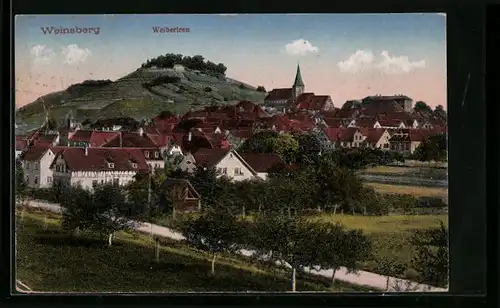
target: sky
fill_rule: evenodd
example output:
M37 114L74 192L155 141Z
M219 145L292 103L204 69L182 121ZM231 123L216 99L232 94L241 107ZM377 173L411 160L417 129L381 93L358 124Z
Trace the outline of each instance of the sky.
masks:
M185 55L201 55L206 59L216 63L225 63L227 76L255 86L262 85L267 89L292 87L298 63L300 65L306 92L331 96L336 107L340 107L345 101L377 94L385 95L406 94L416 101L423 100L431 106L443 105L446 109L447 93L446 70L446 17L440 13L410 14L279 14L151 15L19 15L15 17L15 73L16 107L23 106L48 93L62 90L72 84L91 79L117 79L135 70L146 60L168 53L179 53ZM178 30L160 33L153 30L158 27Z

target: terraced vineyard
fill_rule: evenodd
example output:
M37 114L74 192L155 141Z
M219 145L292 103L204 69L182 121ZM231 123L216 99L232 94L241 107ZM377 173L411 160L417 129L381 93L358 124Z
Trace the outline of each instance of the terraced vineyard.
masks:
M183 73L174 71L170 69L145 69L141 68L113 82L105 82L101 84L85 83L74 85L63 91L48 94L43 97L46 106L50 106L50 115L60 122L70 111L75 118L81 121L87 118L93 119L120 116L128 116L138 119L153 116L164 110L169 110L176 113L183 113L193 106L197 108L213 103L229 103L241 100L248 100L258 103L262 103L266 93L258 92L250 86L246 86L242 83L239 84L232 79L231 82L211 76L200 74L187 70ZM41 102L37 101L20 108L16 113L16 120L26 127L32 127L41 125L44 118L44 110ZM143 85L165 75L178 79L173 82L164 83L147 88Z

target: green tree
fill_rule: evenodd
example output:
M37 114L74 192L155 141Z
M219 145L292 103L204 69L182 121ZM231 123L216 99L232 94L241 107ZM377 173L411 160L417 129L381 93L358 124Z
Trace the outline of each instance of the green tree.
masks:
M412 265L419 273L421 282L440 287L447 287L449 279L449 239L448 230L441 220L439 227L435 227L424 230L416 230L412 236L411 243L416 247L416 254L412 261Z
M229 180L225 177L219 177L218 179L218 174L214 168L207 168L199 167L190 175L189 179L191 183L200 195L202 204L202 209L207 209L221 207L224 203L224 198L228 198L228 195L230 188L228 184Z
M426 103L422 101L417 101L414 106L414 110L420 112L421 112L425 114L432 114L432 108Z
M15 187L16 199L23 196L25 194L26 186L25 180L24 177L24 172L21 160L17 159L16 157L15 164Z
M234 252L238 250L238 245L234 244L244 236L243 225L235 219L233 215L226 211L219 211L209 210L198 217L190 219L183 223L180 228L188 243L199 249L205 250L210 253L212 257L211 262L211 273L215 275L215 264L217 255L224 252Z
M359 200L362 200L363 186L362 180L351 170L339 166L332 160L327 157L323 157L316 168L316 183L318 183L318 188L316 198L318 206L329 207L333 206L334 214L336 213L338 207L340 206L343 211L349 211L354 214L358 208L355 203Z
M61 206L63 206L64 210L62 219L64 228L68 230L73 230L77 229L92 232L98 234L102 237L108 236L108 245L111 246L114 233L121 230L125 230L134 229L137 225L136 221L131 220L135 217L132 203L127 202L123 189L117 185L105 184L104 185L96 186L92 194L84 189L79 187L69 190L63 198Z
M322 147L321 143L317 136L313 134L300 133L295 135L294 137L298 144L298 148L296 162L297 162L303 165L314 165L318 160Z
M68 231L72 231L77 235L81 230L86 231L91 230L94 223L96 210L94 206L93 197L91 192L79 186L73 187L66 190L64 195L62 196L60 205L63 208L61 224L63 229Z
M249 138L240 146L239 151L246 153L275 153L281 155L287 163L294 162L297 156L297 152L299 151L299 143L289 134L279 134L273 131L263 131L255 134Z
M420 144L415 151L413 155L415 158L421 161L447 161L447 138L446 134L438 134L429 137Z
M309 168L288 174L277 174L268 181L273 190L272 194L268 194L268 202L270 202L273 210L285 214L290 218L295 215L299 211L310 208L315 206L315 198L318 187L314 175Z
M262 86L258 86L256 90L259 92L267 92L265 88Z
M313 264L317 262L317 250L311 249L311 243L314 243L318 236L318 230L315 224L309 223L302 219L295 217L290 218L281 214L276 216L259 216L252 225L250 245L256 252L256 256L264 256L272 260L281 262L290 265L291 269L290 276L291 291L296 292L296 273Z
M155 217L161 214L157 206L162 192L160 188L167 177L167 173L172 172L170 169L154 169L152 176L148 173L139 173L134 176L134 180L128 183L125 189L127 196L127 200L134 206L130 208L138 212L133 215L142 215L143 219L151 220Z
M447 118L447 113L442 105L437 105L434 110L433 113L435 116L441 119L446 120Z
M372 256L372 243L369 237L364 234L362 230L347 230L340 223L334 225L326 224L318 226L319 230L318 236L313 249L319 250L319 255L316 257L314 253L309 253L317 259L310 262L321 269L332 269L331 284L335 285L335 274L342 266L346 268L348 273L356 273L361 262L365 261Z
M238 200L241 210L242 216L246 216L247 212L255 212L259 214L263 212L270 199L273 196L270 193L270 186L271 186L268 182L257 179L258 180L248 180L234 183L234 188L235 192L234 199Z

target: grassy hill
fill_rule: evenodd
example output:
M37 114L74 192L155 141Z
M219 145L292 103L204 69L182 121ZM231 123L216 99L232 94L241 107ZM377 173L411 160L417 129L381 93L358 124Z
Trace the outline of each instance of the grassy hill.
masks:
M152 243L146 234L119 232L113 246L107 247L105 241L88 235L82 235L75 237L61 231L59 223L60 217L49 212L45 229L43 213L25 212L23 220L18 217L16 236L16 278L35 291L58 292L195 292L276 291L289 291L289 272L278 268L254 264L237 256L223 255L219 258L214 276L210 272L210 256L204 252L197 250L182 243L170 240L163 240L159 262L155 262L155 255ZM328 278L299 274L297 282L297 291L327 291L331 292L348 291L368 291L373 289L341 282L332 287Z
M177 72L171 69L161 69L141 68L115 81L88 81L68 87L66 90L48 94L42 97L46 106L50 106L50 116L61 121L70 111L77 120L92 119L121 116L128 116L138 119L154 116L165 109L177 113L183 113L190 109L211 104L227 104L242 100L248 100L258 103L262 103L266 93L256 91L255 88L228 78L219 78L186 69L184 72ZM44 111L41 99L16 110L16 123L26 127L38 126L44 121Z

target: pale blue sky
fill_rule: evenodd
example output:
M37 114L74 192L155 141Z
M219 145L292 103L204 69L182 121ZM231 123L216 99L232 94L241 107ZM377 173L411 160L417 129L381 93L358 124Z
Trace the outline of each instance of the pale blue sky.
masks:
M223 62L228 68L227 74L231 77L254 84L263 84L266 88L290 86L297 62L301 63L307 90L329 95L336 101L363 94L359 88L369 87L368 91L383 92L385 87L376 85L375 79L381 79L373 72L358 72L356 78L345 72L339 72L338 63L347 59L358 50L370 51L377 57L384 49L393 57L407 56L410 61L425 61L425 68L397 76L382 76L384 80L392 78L410 78L407 83L428 80L442 80L438 88L417 90L414 85L407 90L413 95L429 96L430 104L442 104L446 96L446 17L434 13L422 14L325 14L269 15L262 14L229 16L211 15L84 15L66 16L60 15L16 16L15 28L16 74L22 76L18 81L18 85L34 93L42 92L47 89L38 89L27 81L29 75L34 79L62 80L50 88L66 86L81 79L115 79L135 69L148 58L167 53L180 53L186 55L200 54L214 62ZM56 58L62 47L74 44L88 51L90 56L76 66L63 65ZM100 27L100 34L44 35L40 27ZM285 53L285 45L300 39L307 40L318 50L301 56ZM54 53L44 67L30 65L32 48L38 45L43 46ZM154 34L152 30L154 26L191 28L189 33L164 34ZM339 83L349 80L351 90L340 94L337 87L350 88ZM25 101L19 100L16 104L26 104L34 94ZM354 79L359 85L351 86ZM437 77L429 79L429 74Z

